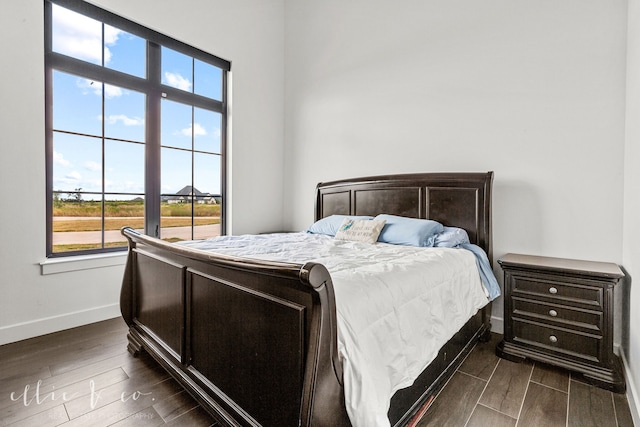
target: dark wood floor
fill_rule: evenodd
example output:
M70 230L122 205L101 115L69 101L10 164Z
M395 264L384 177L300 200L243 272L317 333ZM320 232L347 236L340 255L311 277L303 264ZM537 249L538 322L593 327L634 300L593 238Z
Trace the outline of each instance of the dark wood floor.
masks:
M495 354L495 346L502 339L501 335L493 334L489 343L479 343L470 354L432 404L417 426L477 427L481 426L502 427L512 426L551 427L587 427L591 426L614 427L634 426L625 394L613 393L587 384L574 377L567 371L541 364L528 362L514 363L498 358Z
M186 426L212 426L215 422L148 356L133 358L126 350L126 327L120 318L97 323L11 344L0 346L0 426L154 426L163 425ZM496 335L491 342L477 346L424 415L418 426L581 426L633 426L625 396L604 391L575 380L568 373L529 363L517 364L498 359L494 353L495 344L500 337Z
M118 318L6 345L0 347L0 426L144 426L172 425L177 426L209 426L215 423L149 356L134 358L126 350L126 326L122 319Z

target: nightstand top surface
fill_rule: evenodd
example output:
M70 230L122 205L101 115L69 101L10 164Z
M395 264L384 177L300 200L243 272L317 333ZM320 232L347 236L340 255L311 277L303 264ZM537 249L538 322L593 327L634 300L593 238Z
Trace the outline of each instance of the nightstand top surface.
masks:
M604 277L615 278L621 278L625 275L617 264L609 262L588 261L572 259L559 258L528 255L509 253L500 258L498 262L501 266L510 267L526 267L544 270L548 270L564 272L571 272L581 274Z

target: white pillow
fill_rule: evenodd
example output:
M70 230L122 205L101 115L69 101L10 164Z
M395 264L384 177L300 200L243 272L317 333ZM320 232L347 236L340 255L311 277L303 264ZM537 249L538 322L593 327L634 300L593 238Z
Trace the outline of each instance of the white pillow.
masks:
M334 214L319 220L313 224L307 229L307 233L318 234L323 234L333 236L336 234L344 219L344 218L348 218L366 220L370 220L374 218L371 216L360 216L340 215Z
M361 220L349 218L345 218L338 230L335 236L336 239L372 243L376 242L381 231L385 224L385 220Z

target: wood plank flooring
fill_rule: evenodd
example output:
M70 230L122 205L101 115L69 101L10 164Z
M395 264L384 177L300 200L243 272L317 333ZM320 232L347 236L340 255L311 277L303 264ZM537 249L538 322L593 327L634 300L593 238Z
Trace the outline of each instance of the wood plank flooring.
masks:
M0 347L0 426L157 426L162 425L185 426L212 426L214 422L180 386L147 355L135 358L126 351L126 326L121 318L110 320L6 345Z
M513 363L495 356L495 346L502 339L502 335L492 334L492 339L487 343L479 343L469 355L431 405L416 427L436 426L441 427L507 427L511 426L526 427L588 427L592 426L613 427L633 427L633 421L625 394L614 393L586 384L566 371L547 365L529 362Z
M126 350L126 325L118 318L6 345L0 347L0 426L162 426L212 426L216 423L193 399L148 356L133 358ZM634 426L625 396L604 391L573 379L569 373L533 363L517 364L500 359L494 353L495 345L501 337L495 334L491 342L477 345L419 422L417 427L436 426L581 426Z

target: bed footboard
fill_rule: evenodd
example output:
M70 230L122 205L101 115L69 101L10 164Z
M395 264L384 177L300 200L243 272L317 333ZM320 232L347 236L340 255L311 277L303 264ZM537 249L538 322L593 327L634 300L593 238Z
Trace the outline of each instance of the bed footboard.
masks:
M121 294L121 312L129 328L129 351L135 355L144 350L150 354L223 425L306 426L330 426L349 425L342 393L340 364L337 357L337 337L333 288L329 274L323 265L311 263L305 265L252 261L184 248L142 235L129 228L121 230L129 241L129 252Z

